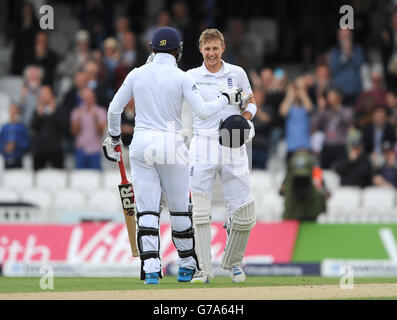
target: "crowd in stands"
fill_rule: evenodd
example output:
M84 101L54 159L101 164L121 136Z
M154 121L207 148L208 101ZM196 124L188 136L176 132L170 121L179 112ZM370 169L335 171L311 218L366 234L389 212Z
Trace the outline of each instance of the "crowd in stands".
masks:
M181 67L184 71L203 63L196 45L200 32L207 27L214 27L209 16L197 25L191 18L190 7L184 1L172 1L169 9L158 10L156 23L145 26L138 17L134 21L130 15L113 18L107 1L85 1L78 12L79 30L75 35L73 48L61 56L49 47L48 32L40 29L32 6L28 1L21 6L19 21L10 35L13 47L9 73L23 77L20 102L9 105L10 121L0 129L0 149L6 168L21 168L24 153L31 152L35 171L48 166L64 168L65 153L74 153L76 168L101 169L101 142L106 129L106 111L113 96L130 70L144 64L149 53L149 42L155 30L163 26L174 26L180 30L185 43ZM366 47L362 45L362 30L337 29L334 36L336 45L332 46L308 69L293 78L281 66L264 64L252 65L249 61L249 38L243 19L233 19L229 28L221 29L225 33L227 47L224 60L244 66L250 79L258 109L254 122L256 133L252 146L252 167L266 170L269 159L280 141L285 140L287 161L295 151L305 149L312 152L321 168L334 170L341 175L341 184L364 187L370 185L397 186L396 134L397 112L397 10L379 35L381 58L380 64L370 64L369 86L363 86L363 67L368 61ZM131 99L122 116L122 138L127 146L132 139L134 126L134 101ZM65 91L60 87L61 80L68 79L70 84Z

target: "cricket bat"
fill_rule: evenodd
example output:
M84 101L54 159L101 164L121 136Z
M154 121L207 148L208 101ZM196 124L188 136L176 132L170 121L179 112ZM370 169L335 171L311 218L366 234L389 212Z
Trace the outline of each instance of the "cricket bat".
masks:
M121 176L121 182L118 186L124 214L125 221L130 243L130 245L133 257L138 257L139 255L136 238L136 230L135 207L135 199L134 192L132 184L128 180L126 174L122 156L122 153L120 145L115 146L115 151L120 153L120 160L118 163Z

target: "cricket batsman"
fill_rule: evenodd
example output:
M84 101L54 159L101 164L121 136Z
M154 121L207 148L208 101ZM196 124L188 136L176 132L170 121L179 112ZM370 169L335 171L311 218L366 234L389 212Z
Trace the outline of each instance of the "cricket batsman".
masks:
M193 136L190 146L191 165L190 172L190 183L193 206L193 218L195 231L196 249L201 271L194 276L191 282L206 283L214 276L211 266L211 197L215 179L218 173L221 180L225 206L228 216L224 226L227 232L227 241L221 261L221 267L229 271L233 282L245 282L245 274L241 266L250 233L256 222L254 206L254 199L250 198L249 179L249 168L246 148L244 143L251 140L255 133L253 124L250 120L254 117L257 109L248 78L245 71L241 67L227 63L221 59L225 48L224 36L218 29L208 29L203 31L199 39L199 49L204 60L202 66L187 71L194 79L199 92L206 102L216 98L222 90L240 87L243 89L243 101L241 106L235 105L225 109L221 112L205 119L194 113L193 122ZM239 133L237 137L233 134L227 140L222 131ZM209 150L209 154L204 155L203 150Z
M203 120L213 116L231 105L239 105L241 101L241 88L226 88L209 102L204 102L192 78L185 72L179 69L177 64L181 58L183 45L180 35L174 28L165 27L157 30L153 36L151 44L152 54L152 61L138 68L133 69L127 76L111 102L108 111L108 129L110 137L105 138L103 145L106 158L115 162L120 155L113 149L120 143L120 118L125 106L134 96L136 113L134 135L129 150L132 183L135 191L137 226L137 239L141 262L141 279L146 284L158 284L161 277L160 239L159 232L160 202L162 192L170 212L173 242L179 255L179 270L177 280L181 282L189 282L198 267L195 244L191 207L189 203L189 164L188 153L181 131L181 112L183 100L187 101L198 118Z

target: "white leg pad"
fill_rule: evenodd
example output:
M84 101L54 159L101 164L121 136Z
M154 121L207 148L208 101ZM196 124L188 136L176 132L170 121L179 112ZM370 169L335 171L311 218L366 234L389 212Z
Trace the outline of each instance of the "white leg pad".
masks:
M214 276L212 269L211 258L211 200L205 193L192 191L193 215L193 221L195 233L195 240L196 252L198 259L200 268L209 278L213 278Z
M253 199L239 207L233 215L230 222L229 229L226 246L223 254L221 264L222 268L229 270L234 266L241 266L243 258L247 245L250 233L256 222L255 207L255 202Z

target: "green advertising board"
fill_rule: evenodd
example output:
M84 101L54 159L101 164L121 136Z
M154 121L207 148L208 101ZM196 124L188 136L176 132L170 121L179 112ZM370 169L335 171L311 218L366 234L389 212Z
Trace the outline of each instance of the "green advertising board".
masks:
M301 223L299 230L292 261L296 263L321 262L325 259L355 259L370 260L374 259L379 260L393 260L397 259L397 224L329 224Z

